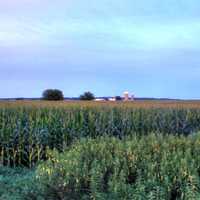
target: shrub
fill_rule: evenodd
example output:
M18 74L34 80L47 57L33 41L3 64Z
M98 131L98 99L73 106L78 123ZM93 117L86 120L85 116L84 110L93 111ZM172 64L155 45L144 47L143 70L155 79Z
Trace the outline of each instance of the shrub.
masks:
M80 96L80 100L87 100L88 101L96 99L95 98L94 94L88 91L89 92L86 92Z
M64 100L64 96L62 92L63 91L61 91L57 89L48 89L44 91L42 97L43 95L43 100L47 100L54 101Z
M50 153L50 160L40 165L37 170L37 176L40 183L44 188L46 194L54 195L55 199L125 199L176 199L200 199L200 184L199 180L200 176L199 170L200 162L199 156L200 148L199 144L200 138L199 136L189 138L173 136L150 135L143 138L133 137L124 141L117 139L104 137L94 140L84 140L75 145L69 150L61 154L55 151Z

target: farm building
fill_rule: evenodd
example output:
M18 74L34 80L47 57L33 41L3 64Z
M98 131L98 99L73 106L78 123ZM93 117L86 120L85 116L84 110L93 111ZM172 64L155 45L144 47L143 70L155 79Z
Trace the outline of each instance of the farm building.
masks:
M129 95L129 93L130 92L126 91L122 94L124 94L124 101L133 101L134 99L134 95Z

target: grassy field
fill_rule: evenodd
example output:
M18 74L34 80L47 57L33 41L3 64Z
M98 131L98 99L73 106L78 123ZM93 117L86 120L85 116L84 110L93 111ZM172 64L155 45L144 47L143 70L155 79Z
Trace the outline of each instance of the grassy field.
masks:
M34 101L19 101L15 102L0 102L0 162L1 168L0 172L2 189L0 193L0 199L80 199L200 199L200 161L199 157L200 149L200 101L146 101L124 102L56 102ZM22 179L26 182L27 187L20 183ZM38 184L33 187L33 182Z

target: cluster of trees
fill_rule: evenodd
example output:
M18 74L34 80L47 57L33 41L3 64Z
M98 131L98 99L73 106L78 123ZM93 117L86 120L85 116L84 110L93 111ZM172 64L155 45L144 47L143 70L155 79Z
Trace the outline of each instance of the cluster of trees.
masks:
M42 95L42 99L44 100L48 100L55 101L64 100L64 95L62 91L57 89L48 89L44 91ZM85 100L89 101L90 100L94 100L95 98L94 94L88 91L89 92L84 92L81 96L80 94L80 98L79 96L80 100Z
M94 100L95 98L94 94L88 91L89 92L84 92L84 94L80 95L80 100Z
M52 101L64 100L64 96L62 91L57 89L48 89L44 91L42 95L44 101L45 100L54 100Z

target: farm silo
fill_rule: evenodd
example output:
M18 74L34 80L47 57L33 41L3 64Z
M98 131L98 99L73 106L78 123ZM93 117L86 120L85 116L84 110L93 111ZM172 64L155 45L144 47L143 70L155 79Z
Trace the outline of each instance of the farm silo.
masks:
M128 101L129 99L129 93L130 92L126 91L124 93L124 101Z

